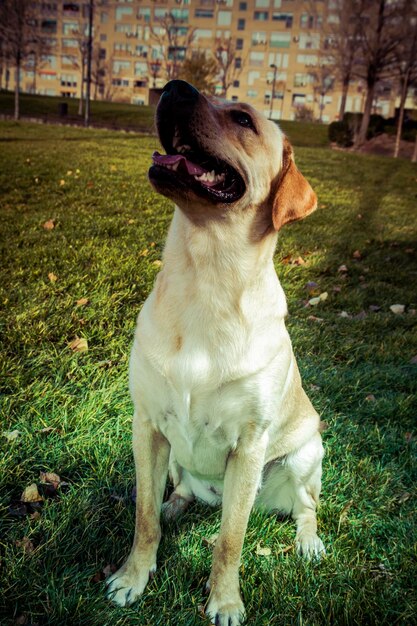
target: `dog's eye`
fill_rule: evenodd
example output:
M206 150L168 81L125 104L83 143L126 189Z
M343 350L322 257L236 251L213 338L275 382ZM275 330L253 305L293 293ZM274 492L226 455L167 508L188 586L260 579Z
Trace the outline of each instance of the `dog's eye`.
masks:
M233 110L235 111L231 111L231 116L234 122L244 127L249 128L256 132L256 129L253 122L251 116L247 113L239 110Z

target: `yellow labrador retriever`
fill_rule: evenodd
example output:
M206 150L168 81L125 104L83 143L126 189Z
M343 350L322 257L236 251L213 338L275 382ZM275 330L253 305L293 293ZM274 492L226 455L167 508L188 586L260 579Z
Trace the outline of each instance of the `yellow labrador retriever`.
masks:
M291 514L297 525L296 541L299 552L309 557L325 552L317 533L316 508L320 492L323 449L319 432L319 418L304 391L284 321L287 311L285 296L274 269L273 256L279 229L286 223L303 218L316 208L316 195L295 165L291 147L277 126L245 103L214 104L187 83L176 79L165 86L156 114L158 133L166 155L155 152L148 176L154 188L177 204L165 246L163 268L139 315L130 364L130 387L134 403L133 440L137 486L136 530L132 550L125 564L109 580L108 595L121 606L134 602L143 592L151 573L156 570L156 556L161 534L159 521L168 469L175 488L164 508L167 517L175 517L196 497L212 505L222 503L222 519L207 587L210 592L206 610L214 625L236 626L244 620L245 612L239 589L239 566L248 517L254 504L265 510Z

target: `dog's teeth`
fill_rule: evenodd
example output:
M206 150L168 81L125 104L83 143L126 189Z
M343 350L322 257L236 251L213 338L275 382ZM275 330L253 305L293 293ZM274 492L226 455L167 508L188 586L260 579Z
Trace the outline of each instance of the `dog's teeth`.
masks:
M191 151L191 146L190 146L186 144L176 147L176 148L179 153L183 154L188 151Z

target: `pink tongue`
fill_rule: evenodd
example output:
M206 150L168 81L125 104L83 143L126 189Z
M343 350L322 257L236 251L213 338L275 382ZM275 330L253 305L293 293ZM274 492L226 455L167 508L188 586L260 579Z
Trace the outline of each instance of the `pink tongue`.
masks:
M208 171L200 166L189 161L184 156L179 154L173 155L161 155L159 152L155 151L152 156L154 164L163 166L172 165L178 163L182 163L186 168L188 173L193 176L195 175L199 176L203 174Z

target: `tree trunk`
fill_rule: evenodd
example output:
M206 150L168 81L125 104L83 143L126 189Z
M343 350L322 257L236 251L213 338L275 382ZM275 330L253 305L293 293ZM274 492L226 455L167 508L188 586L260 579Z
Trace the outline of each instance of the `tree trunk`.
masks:
M408 90L409 75L409 71L408 69L403 79L403 80L398 121L397 125L397 129L393 157L397 158L399 154L401 138L404 116L404 112L406 99Z
M414 146L414 150L413 152L412 161L413 163L417 162L417 133L416 136L415 142Z
M20 115L20 102L19 98L20 94L20 56L19 54L16 60L15 77L15 86L14 109L14 119L19 121Z
M84 83L85 67L84 58L82 54L81 69L81 84L80 97L78 111L78 115L81 116L83 115L83 108L84 88Z
M362 119L360 128L357 136L355 140L355 150L362 146L365 142L371 114L374 96L375 86L375 82L368 85L364 111Z
M345 112L346 105L349 86L350 80L349 78L344 78L342 85L342 94L339 112L339 120L343 120L343 119Z

